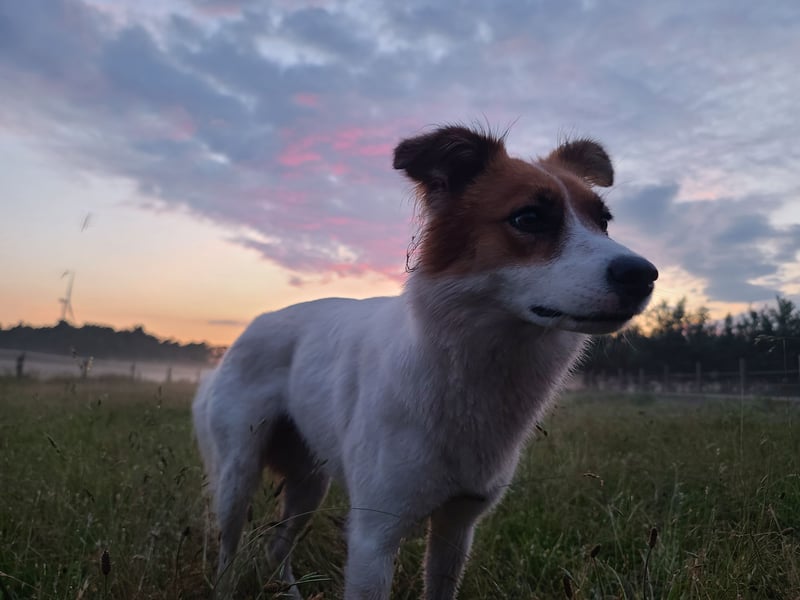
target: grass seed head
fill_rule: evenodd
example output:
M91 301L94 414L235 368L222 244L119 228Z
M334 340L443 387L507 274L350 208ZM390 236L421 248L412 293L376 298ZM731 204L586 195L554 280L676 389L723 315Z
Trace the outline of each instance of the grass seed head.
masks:
M110 555L107 549L104 549L102 553L100 562L101 564L101 571L104 577L108 577L111 571L111 564Z
M656 527L652 527L650 531L648 545L650 549L654 548L657 542L658 536L658 531Z

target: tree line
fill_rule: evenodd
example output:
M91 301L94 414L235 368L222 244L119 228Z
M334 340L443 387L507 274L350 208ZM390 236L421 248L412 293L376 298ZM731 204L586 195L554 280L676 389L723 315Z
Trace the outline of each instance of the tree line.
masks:
M667 367L672 372L692 373L697 363L701 363L704 371L730 372L736 370L740 359L745 359L750 371L797 371L800 352L800 308L790 299L779 295L773 304L757 309L753 308L738 316L728 315L721 321L711 319L708 308L688 309L685 297L674 304L663 301L650 308L640 321L619 334L596 338L584 362L584 371L619 370L657 374ZM163 340L148 333L140 326L119 331L107 326L91 325L76 327L62 320L55 326L38 328L20 324L7 329L0 328L0 348L61 354L75 353L86 357L207 363L219 357L223 349L203 343L181 344L172 340Z
M77 328L64 320L51 327L33 327L21 324L6 329L0 328L0 348L56 354L73 354L85 357L122 359L129 360L178 361L206 364L218 355L219 349L203 343L181 344L173 340L163 340L144 331L143 327L137 326L127 330L116 330L107 326L88 324Z
M797 371L800 352L800 310L792 300L778 295L774 304L758 309L753 308L735 317L729 314L721 321L711 319L707 308L689 309L685 297L673 305L665 301L656 304L643 315L643 322L632 326L619 334L597 338L586 359L585 370L592 371L619 369L636 372L641 369L648 373L659 373L667 366L671 372L694 373L696 363L701 363L704 371L730 372L736 370L740 359L746 359L749 371Z

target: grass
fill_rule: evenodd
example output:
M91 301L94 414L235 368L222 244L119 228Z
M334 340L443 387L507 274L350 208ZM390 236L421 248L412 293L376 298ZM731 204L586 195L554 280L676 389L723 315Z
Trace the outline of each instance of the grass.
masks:
M713 598L798 598L800 590L800 408L786 403L764 401L725 403L589 394L566 397L547 419L520 465L517 477L501 506L481 524L460 598ZM208 598L216 554L216 536L207 534L201 470L192 441L188 410L193 388L113 381L20 382L0 379L0 593L3 598ZM295 573L306 575L301 588L307 597L321 591L328 600L340 597L345 546L342 535L346 504L340 491L334 489L295 553ZM247 597L280 598L280 587L263 568L261 543L272 527L275 489L267 480L255 500L236 571ZM398 557L393 598L419 598L424 540L420 537L408 540Z

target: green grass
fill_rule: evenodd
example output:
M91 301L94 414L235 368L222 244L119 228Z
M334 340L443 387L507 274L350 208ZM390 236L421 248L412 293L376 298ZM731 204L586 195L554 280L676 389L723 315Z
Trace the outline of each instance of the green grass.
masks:
M498 509L481 524L460 598L565 598L567 584L574 598L796 598L800 596L800 408L782 402L726 403L584 395L565 398L548 417L521 464L515 483ZM165 386L110 381L24 383L0 379L0 596L12 598L208 598L216 554L216 534L207 534L201 472L191 437L188 407L193 389L177 385ZM296 550L295 573L306 574L305 595L322 592L327 599L340 598L345 547L341 532L346 513L342 493L335 489ZM274 598L280 593L263 567L261 547L274 519L274 489L267 480L256 499L237 568L240 589L249 597ZM393 598L418 598L421 591L422 538L407 540L397 561ZM109 550L112 571L105 578L100 569L102 550ZM654 526L659 537L651 551L647 542Z

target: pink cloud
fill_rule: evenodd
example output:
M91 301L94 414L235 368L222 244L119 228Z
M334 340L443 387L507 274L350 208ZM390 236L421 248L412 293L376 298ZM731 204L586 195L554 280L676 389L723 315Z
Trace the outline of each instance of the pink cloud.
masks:
M278 157L278 162L284 166L293 167L300 166L310 162L316 162L322 160L322 155L315 149L324 141L324 137L316 134L299 138L293 138L291 132L286 131L282 131L280 136L288 140L285 148Z
M392 143L387 140L388 137L394 140L395 132L393 128L383 126L375 128L350 127L334 131L331 135L331 144L334 149L339 150L352 151L353 154L362 155L372 155L362 153L363 148L369 148L374 149L379 148L386 152L390 152L392 148Z
M356 148L355 153L360 156L370 157L377 156L390 156L394 148L394 143L385 143L383 144L378 144L366 145Z
M348 126L333 130L304 135L288 130L283 130L280 135L286 141L285 147L277 159L279 163L288 167L310 167L309 163L317 163L314 168L340 176L358 171L369 171L361 167L357 170L348 159L357 158L369 158L388 159L398 138L398 127L386 124L378 127L360 127ZM320 101L317 96L309 94L296 94L293 98L295 102L310 106L315 105ZM340 159L333 163L334 158Z
M290 150L287 150L278 157L278 162L284 166L293 167L297 167L307 163L320 161L323 157L319 154L314 152L306 152Z
M243 245L256 250L266 258L282 265L294 273L292 285L300 286L310 282L322 283L339 278L362 277L372 274L381 276L396 282L402 281L405 275L404 268L405 255L410 239L406 221L389 223L379 220L346 214L330 215L320 214L319 207L312 204L303 207L275 212L270 212L268 226L287 235L282 241L264 241L247 238L236 240ZM254 214L253 225L259 230L260 215ZM353 257L343 257L339 253L342 248Z
M365 134L364 130L360 128L347 128L349 129L344 129L334 132L332 143L333 148L337 150L347 150L353 147L357 140L363 137Z

